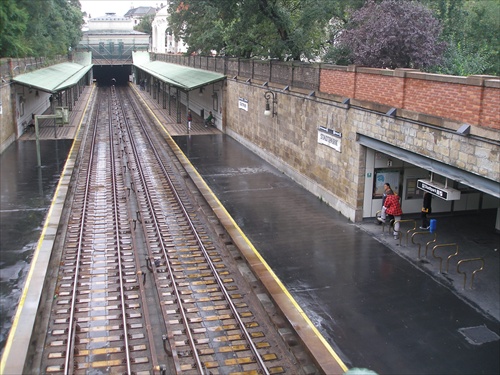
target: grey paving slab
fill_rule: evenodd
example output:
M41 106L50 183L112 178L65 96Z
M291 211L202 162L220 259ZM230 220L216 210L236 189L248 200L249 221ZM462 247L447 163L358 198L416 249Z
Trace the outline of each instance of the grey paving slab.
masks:
M404 254L395 250L396 243L390 243L380 238L380 227L370 223L370 227L352 223L237 142L223 135L176 137L176 141L234 219L327 340L349 367L366 367L383 374L499 374L499 340L476 344L462 333L468 328L482 326L495 335L499 334L499 323L463 298ZM498 283L498 276L490 281Z

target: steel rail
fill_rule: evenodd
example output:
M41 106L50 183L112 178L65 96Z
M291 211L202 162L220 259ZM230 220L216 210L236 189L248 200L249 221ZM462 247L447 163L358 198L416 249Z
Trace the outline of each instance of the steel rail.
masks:
M87 212L87 206L90 188L90 177L92 172L92 168L97 135L97 126L99 114L99 107L96 112L94 123L94 127L91 142L90 152L88 166L89 166L86 174L83 203L82 212L82 218L80 224L78 239L77 254L75 265L75 273L73 279L73 286L70 310L68 333L68 337L66 349L66 354L64 368L64 374L68 375L72 373L73 366L70 367L70 362L72 362L75 336L75 309L77 292L79 275L79 266L81 257L84 228L85 219L84 217Z
M250 334L246 328L244 323L239 314L236 307L232 301L231 297L218 273L216 268L211 259L206 248L203 243L187 210L184 205L164 164L151 137L149 135L145 128L144 121L138 116L136 116L143 128L145 136L148 141L162 171L164 175L171 187L173 193L185 216L203 254L210 267L212 272L234 315L247 341L256 360L264 374L268 375L270 374L261 356L251 338ZM185 324L187 324L187 320L185 318L184 312L182 311ZM135 106L132 106L132 110L136 113ZM169 262L167 261L170 273L171 271ZM168 260L167 254L165 250L166 259ZM196 361L200 361L198 357Z
M197 351L194 338L189 327L188 318L183 307L182 298L173 278L174 272L170 263L168 260L166 246L163 239L158 221L154 215L152 215L154 227L159 239L161 248L166 258L166 262L170 275L172 275L172 286L174 290L176 300L180 307L179 311L182 316L183 321L186 326L186 332L188 336L190 345L194 355L198 371L203 375L203 365ZM137 172L138 173L144 188L144 194L150 209L150 210L154 212L154 206L143 169L142 168L139 159L139 154L130 128L130 124L126 116L124 120L131 144L132 149L134 153L134 157L136 158ZM144 126L134 106L131 106L138 120L142 127Z
M139 287L141 298L143 305L144 314L144 318L146 322L146 329L148 333L148 340L150 347L151 359L153 364L153 368L159 367L159 363L154 341L153 342L154 333L152 332L150 319L149 316L149 312L148 303L146 297L146 293L144 285L146 279L142 282L139 281ZM116 99L117 108L119 105L120 112L122 115L122 120L126 118L124 109L123 104L117 94ZM123 140L121 136L123 133L122 124L118 122L118 127L120 142ZM135 260L140 270L140 263L138 251L134 251ZM136 242L134 231L131 231L131 235L135 244L135 240ZM137 272L138 277L142 276L142 271ZM123 150L127 147L125 142ZM163 309L161 314L164 314ZM144 273L144 277L146 276Z
M112 107L113 97L116 97L115 88L113 85L111 88L111 99L108 104L109 112L109 122L110 152L110 159L111 171L113 204L115 233L117 238L116 245L119 272L121 305L122 316L124 335L127 373L132 375L131 367L130 350L128 338L128 333L126 311L126 305L123 281L123 272L121 254L120 232L119 223L118 200L117 202L118 190L116 176L115 155L113 147L114 147L113 124L113 114Z

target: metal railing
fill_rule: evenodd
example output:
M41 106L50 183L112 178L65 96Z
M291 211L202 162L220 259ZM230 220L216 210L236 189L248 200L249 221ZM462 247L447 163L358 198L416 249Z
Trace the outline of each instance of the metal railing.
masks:
M398 222L401 226L402 223L413 223L413 228L407 230L406 233L406 245L408 245L408 240L409 234L415 231L417 227L417 223L416 220L412 219L406 219L404 220L398 220L394 221L394 225L395 227ZM394 232L398 233L399 240L399 244L401 247L401 241L402 237L401 234L402 234L401 230L396 231L395 229Z
M433 232L425 231L417 231L412 234L411 238L411 242L414 244L418 245L418 257L420 260L421 254L421 243L417 242L416 244L415 239L415 237L418 235L432 234L434 235L434 239L426 243L425 254L424 252L424 257L427 257L428 248L430 244L435 243L437 240L437 232L431 233Z
M475 269L472 273L470 288L473 289L473 284L474 278L476 273L481 271L484 269L485 263L484 258L479 257L479 258L464 259L460 260L457 264L457 273L465 275L464 276L464 285L463 287L465 290L466 286L466 280L467 276L466 272L462 272L460 271L460 267L462 264L477 261L481 262L481 267L477 269Z
M455 253L450 254L447 258L446 267L446 273L448 273L449 263L450 259L455 256L457 256L459 252L459 248L458 244L454 243L449 243L451 244L443 244L435 245L432 250L432 253L433 257L440 260L440 268L439 266L440 271L438 272L442 273L442 264L443 258L439 256L436 255L436 250L440 248L447 247L455 247L456 249Z

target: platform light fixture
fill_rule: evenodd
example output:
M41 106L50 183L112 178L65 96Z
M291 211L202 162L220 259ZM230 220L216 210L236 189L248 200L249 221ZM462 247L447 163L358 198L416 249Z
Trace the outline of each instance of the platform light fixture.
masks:
M277 104L277 98L276 93L275 93L271 91L267 91L263 94L266 100L266 104L264 114L265 116L269 116L272 115L272 117L277 116L277 112L275 109L275 104ZM272 109L271 111L271 107L270 100L272 104Z
M200 87L199 90L198 96L199 94L199 96L203 96L203 87Z

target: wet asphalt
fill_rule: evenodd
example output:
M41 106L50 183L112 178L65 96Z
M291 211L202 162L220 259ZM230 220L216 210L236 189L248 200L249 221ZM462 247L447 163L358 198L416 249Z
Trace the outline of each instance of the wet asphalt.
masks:
M175 137L176 141L221 202L333 348L348 366L368 368L381 374L498 374L500 370L499 322L459 296L451 288L418 267L402 254L396 251L360 225L355 225L256 155L229 137L222 135Z

